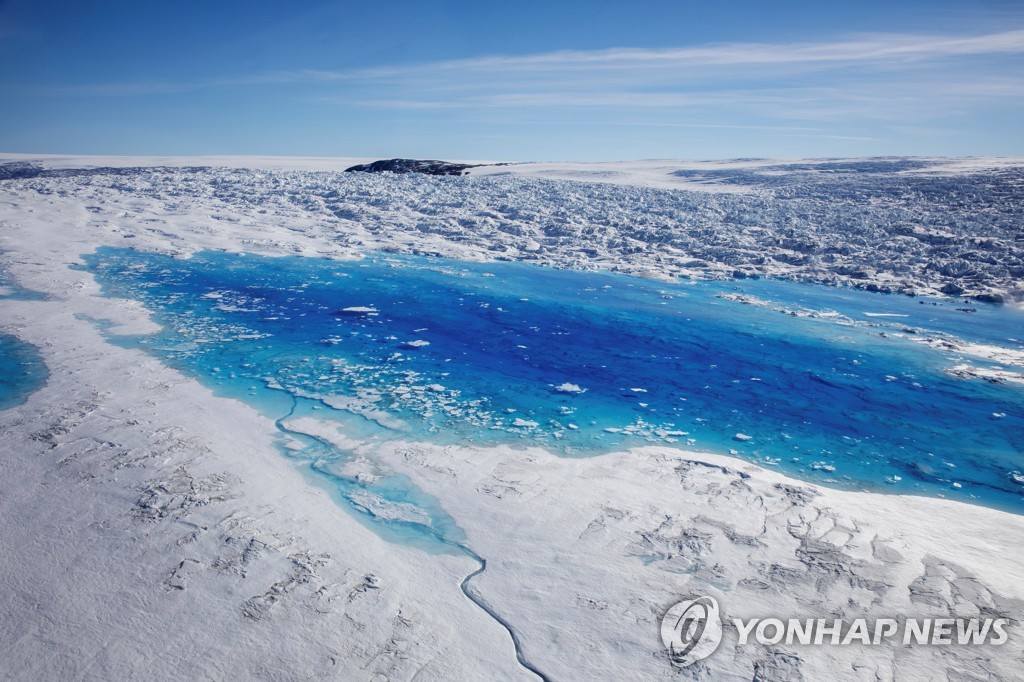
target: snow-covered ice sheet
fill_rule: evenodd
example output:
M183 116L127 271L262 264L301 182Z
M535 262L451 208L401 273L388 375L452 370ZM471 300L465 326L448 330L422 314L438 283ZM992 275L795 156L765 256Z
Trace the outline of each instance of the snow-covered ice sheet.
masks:
M279 175L274 171L147 171L0 181L0 255L15 284L41 296L0 299L0 330L36 347L49 372L47 383L19 406L0 413L0 497L1 671L29 679L220 678L536 679L530 667L553 679L678 678L660 650L656 623L671 603L691 594L715 594L730 614L779 616L1005 614L1016 620L1024 607L1023 516L946 500L830 490L731 458L658 447L582 459L560 459L541 449L473 448L399 440L361 446L361 473L403 475L442 504L477 557L389 542L344 511L295 461L281 455L297 438L245 403L221 397L141 351L112 344L108 335L152 333L156 324L138 301L104 297L79 257L99 246L134 246L184 257L204 249L353 258L376 246L481 259L493 255L531 260L516 231L560 216L527 212L526 206L564 196L569 207L587 204L568 195L592 184L525 179L448 179L346 178L330 175ZM717 654L690 671L699 676L775 679L917 679L987 677L1014 679L1022 653L1016 625L1004 647L733 647L734 631ZM597 255L548 254L562 266L669 269L617 230L601 238ZM977 230L903 235L924 246L945 236L997 245L1002 215ZM512 197L501 211L461 226L457 218L490 190ZM936 288L947 275L911 269L915 286ZM337 426L303 423L305 430L328 435Z
M0 166L0 178L12 173L9 185L20 190L91 198L96 221L110 221L102 206L127 222L120 236L142 247L152 235L165 249L182 227L193 233L175 246L186 251L216 245L210 236L232 234L234 248L309 254L308 248L340 258L373 248L483 260L511 259L575 269L609 269L656 278L683 276L700 278L769 276L855 286L875 291L973 296L986 300L1020 300L1024 253L1017 236L1024 210L1019 190L1024 164L979 160L948 173L949 160L888 158L857 160L764 161L705 164L658 162L611 164L598 173L606 182L567 163L547 168L571 179L552 179L529 164L475 168L479 176L451 177L169 165L143 168L118 165L132 159L114 159L111 166L93 165L83 169L42 165ZM159 210L141 221L132 219L136 210L156 200ZM194 207L209 217L205 225L187 226ZM279 223L271 228L262 222L271 213ZM225 162L198 158L196 164ZM83 160L102 165L102 157Z

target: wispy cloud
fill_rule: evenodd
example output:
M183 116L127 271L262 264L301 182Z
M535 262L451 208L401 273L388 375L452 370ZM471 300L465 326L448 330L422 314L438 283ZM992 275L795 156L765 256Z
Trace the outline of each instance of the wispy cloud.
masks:
M130 97L234 88L275 88L274 93L291 92L297 97L335 103L339 107L425 113L448 116L487 116L489 112L520 112L525 122L536 122L541 115L562 121L587 114L610 123L623 119L639 125L707 125L711 123L765 128L818 126L801 134L863 139L846 131L868 120L894 126L960 116L981 106L1024 106L1024 28L980 35L871 34L820 42L720 44L662 49L621 48L587 51L563 51L517 56L490 56L429 63L344 70L292 70L178 82L92 84L51 90L55 94Z
M342 82L367 85L410 84L456 89L485 79L496 85L521 82L518 77L540 78L547 81L590 76L595 80L640 77L642 82L678 82L696 74L704 81L722 74L718 71L706 72L709 68L732 67L731 74L740 77L748 67L760 75L801 71L823 71L847 67L883 67L890 70L939 60L1024 55L1024 28L997 33L972 36L931 36L896 34L876 34L829 42L771 43L736 43L665 49L617 48L587 51L561 51L519 56L490 56L428 63L343 70L304 69L174 82L88 84L64 87L62 91L103 95L126 95L179 92L224 87Z
M663 109L692 110L711 109L749 110L773 116L817 119L853 114L892 119L917 108L921 114L938 104L951 108L997 99L1024 99L1024 83L1018 75L1024 67L1024 29L971 36L872 35L829 42L781 44L743 43L668 49L619 49L561 52L509 57L488 57L402 67L372 69L335 75L350 81L361 105L387 109L574 108Z
M567 70L606 70L642 68L680 68L780 64L800 64L816 67L845 63L893 62L902 63L952 57L1024 53L1024 29L983 35L959 37L894 34L875 34L842 41L783 44L755 43L736 43L684 48L654 49L619 48L589 51L562 51L522 56L498 56L440 62L427 65L368 69L347 74L368 77L383 77L443 71L494 73L520 71L537 72Z

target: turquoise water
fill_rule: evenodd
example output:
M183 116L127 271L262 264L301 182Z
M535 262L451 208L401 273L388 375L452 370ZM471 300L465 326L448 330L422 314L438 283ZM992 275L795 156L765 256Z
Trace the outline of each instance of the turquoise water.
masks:
M426 438L439 443L538 444L564 456L587 456L651 442L727 454L780 469L793 476L843 488L943 496L1018 512L1024 509L1024 386L952 378L944 370L959 362L955 357L912 341L915 337L942 335L1010 348L1024 348L1024 313L1015 309L893 296L768 280L668 284L604 273L569 272L511 263L474 264L433 258L376 255L356 263L307 258L273 258L205 252L187 260L105 247L85 259L108 294L143 300L165 328L157 335L128 339L225 394L248 401L278 419L292 412L335 421L358 440ZM307 457L341 496L369 515L415 526L429 526L446 538L458 532L438 507L401 480L388 477L368 484L345 473L346 453L309 438L295 456ZM721 297L737 293L771 302L771 306L747 305Z
M24 403L29 395L44 385L48 374L46 366L35 347L11 335L0 334L0 410L6 410ZM46 300L46 295L20 287L1 262L0 265L0 299L28 301Z
M6 410L24 403L29 395L44 385L48 375L46 367L36 348L10 335L0 334L0 410Z
M0 299L33 301L34 300L46 300L47 296L43 293L27 289L19 285L11 275L3 263L0 263Z

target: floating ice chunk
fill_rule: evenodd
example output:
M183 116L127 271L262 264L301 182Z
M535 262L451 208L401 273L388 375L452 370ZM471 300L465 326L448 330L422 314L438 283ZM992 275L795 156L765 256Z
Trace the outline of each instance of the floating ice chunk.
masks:
M890 484L895 484L901 481L902 477L898 475L893 475L885 477L885 481Z
M566 382L554 388L557 392L571 394L578 394L587 391L576 384Z
M637 393L648 393L647 389L641 388L631 388L630 391Z
M606 427L603 431L610 433L618 433L622 432L623 429L615 427Z
M394 521L419 524L431 527L431 518L423 509L412 504L404 502L396 502L385 499L368 491L357 491L349 496L349 500L360 510L376 518L386 521Z
M341 315L375 315L379 312L376 308L365 306L351 306L342 309L334 314Z
M1024 485L1024 473L1017 471L1012 471L1009 475L1010 480L1015 483L1020 485Z
M512 425L515 427L532 428L538 426L538 422L517 417L514 421Z
M400 345L404 348L411 349L415 349L425 347L430 345L430 342L425 340L414 340L408 341Z
M820 470L830 472L835 472L836 467L823 461L819 461L813 463L808 466L814 470Z
M750 441L753 437L742 433L736 433L733 439L742 442Z
M1006 414L1001 412L993 412L992 415L993 418L1003 418L1007 415Z

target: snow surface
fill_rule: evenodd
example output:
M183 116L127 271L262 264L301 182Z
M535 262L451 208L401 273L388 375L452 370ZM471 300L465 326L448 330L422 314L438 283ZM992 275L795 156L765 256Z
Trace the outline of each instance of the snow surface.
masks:
M134 302L103 297L92 277L74 266L97 245L132 246L185 256L204 248L349 258L378 247L471 257L531 258L524 236L546 246L540 253L562 267L620 266L633 271L676 272L661 256L674 247L626 235L624 227L593 226L585 205L607 211L616 201L667 202L664 194L604 194L597 183L529 178L349 178L328 173L159 169L0 181L0 259L18 286L47 294L46 298L0 300L0 329L37 346L49 367L49 381L23 405L0 413L0 586L0 675L20 679L334 678L341 679L537 679L527 666L553 679L674 679L682 676L661 654L657 621L675 600L707 593L718 598L727 616L833 617L1019 615L1024 607L1024 517L944 500L827 490L734 459L654 446L590 459L563 459L537 449L441 447L419 442L359 443L312 419L289 424L289 429L337 439L375 469L399 472L441 501L486 567L470 555L433 553L383 540L278 452L282 431L249 406L221 397L140 351L112 345L104 333L143 333L154 328L145 308ZM730 627L717 654L684 673L695 679L1014 679L1024 652L1016 627L1004 647L735 647L736 633ZM581 236L571 247L557 247L544 221L573 226ZM927 290L943 283L928 270L913 271L913 286ZM696 210L725 193L680 195ZM984 229L998 230L1007 217L996 210ZM582 243L599 245L596 255L573 256ZM960 171L984 175L992 168L980 162ZM578 176L579 166L547 169ZM722 243L745 232L729 227ZM997 286L996 273L978 287ZM520 644L518 661L508 627Z
M514 259L566 268L615 270L653 278L689 277L700 278L774 276L910 294L950 294L1011 301L1024 299L1024 246L1017 237L1024 214L1024 164L993 160L893 159L605 164L522 164L476 168L474 176L443 178L428 176L186 166L188 159L170 159L172 165L133 170L130 158L88 158L82 171L71 167L72 158L43 162L43 175L10 180L11 187L90 199L99 221L105 208L121 208L126 238L139 239L161 230L194 218L193 205L209 218L174 246L183 252L214 244L202 237L211 220L237 223L235 248L300 253L313 244L320 253L348 258L372 248L485 260ZM292 228L271 238L260 222L271 213ZM132 220L135 209L155 199L162 208L142 221ZM257 159L255 165L290 167L282 160ZM242 163L241 159L196 159L194 163ZM326 160L311 160L311 167L330 165Z

